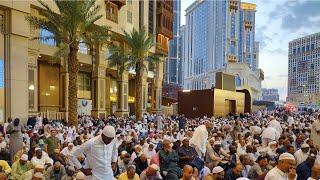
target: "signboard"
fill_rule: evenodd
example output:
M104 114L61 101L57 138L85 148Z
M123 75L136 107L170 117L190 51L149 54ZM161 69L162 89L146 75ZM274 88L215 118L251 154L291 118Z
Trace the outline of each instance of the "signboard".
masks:
M78 99L78 105L77 109L78 115L91 115L92 107L92 100L84 99Z

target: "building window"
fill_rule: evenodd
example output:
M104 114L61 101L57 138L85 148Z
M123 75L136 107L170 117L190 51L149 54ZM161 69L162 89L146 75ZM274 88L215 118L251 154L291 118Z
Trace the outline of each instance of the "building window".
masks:
M29 102L29 109L34 109L34 105L35 89L34 75L34 71L33 69L29 69L28 72L28 86Z
M106 2L106 18L116 23L118 22L118 9L116 5L110 2Z
M128 23L132 23L132 12L128 10L127 13L127 21Z
M241 86L241 79L238 74L236 77L236 86Z
M51 46L56 46L56 41L54 39L54 34L51 32L45 29L41 28L40 29L40 38L47 38L45 39L40 39L40 43Z
M79 52L83 54L88 54L89 50L89 49L85 43L79 43L78 48L79 46Z
M83 99L91 99L91 77L90 73L79 72L77 81L78 87L78 98Z

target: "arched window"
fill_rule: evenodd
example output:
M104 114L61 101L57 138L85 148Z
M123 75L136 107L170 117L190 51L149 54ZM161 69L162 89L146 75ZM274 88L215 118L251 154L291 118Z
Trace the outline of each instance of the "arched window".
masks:
M241 86L241 79L239 75L237 75L235 79L236 86Z

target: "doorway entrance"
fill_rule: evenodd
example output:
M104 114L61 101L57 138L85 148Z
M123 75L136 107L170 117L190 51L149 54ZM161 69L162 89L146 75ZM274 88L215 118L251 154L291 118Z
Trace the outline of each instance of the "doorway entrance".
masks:
M237 113L236 112L236 101L234 100L230 100L226 99L225 102L225 110L226 114L232 113L233 114Z

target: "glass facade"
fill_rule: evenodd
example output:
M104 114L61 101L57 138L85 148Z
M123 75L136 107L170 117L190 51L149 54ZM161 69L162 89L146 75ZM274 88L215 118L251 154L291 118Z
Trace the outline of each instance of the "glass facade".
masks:
M294 40L289 43L288 80L288 92L289 100L303 102L308 103L312 101L312 94L316 93L320 93L320 73L319 75L320 69L320 64L319 62L320 58L320 54L317 50L319 47L320 33L316 33L311 35ZM299 95L304 98L294 100L291 98L295 97L299 97L296 95ZM315 103L319 105L320 101Z
M196 89L209 88L215 80L212 74L209 74L226 67L225 65L230 61L233 62L236 58L238 63L246 63L253 70L258 69L258 59L259 43L255 42L255 4L242 4L241 1L222 0L216 1L205 0L203 1L198 1L186 9L186 18L187 20L185 28L186 35L184 44L185 48L184 59L184 88Z
M78 86L78 98L81 99L91 99L91 75L90 73L80 72L78 74L77 84Z
M169 41L169 50L168 57L166 61L164 66L165 70L164 79L165 83L168 83L181 84L181 81L179 81L179 75L181 75L181 73L182 69L180 68L179 64L181 61L181 53L179 53L180 47L179 48L180 42L180 35L181 37L180 30L180 20L181 6L181 2L180 0L176 0L174 1L173 2L174 13L173 26L173 37L174 38Z

